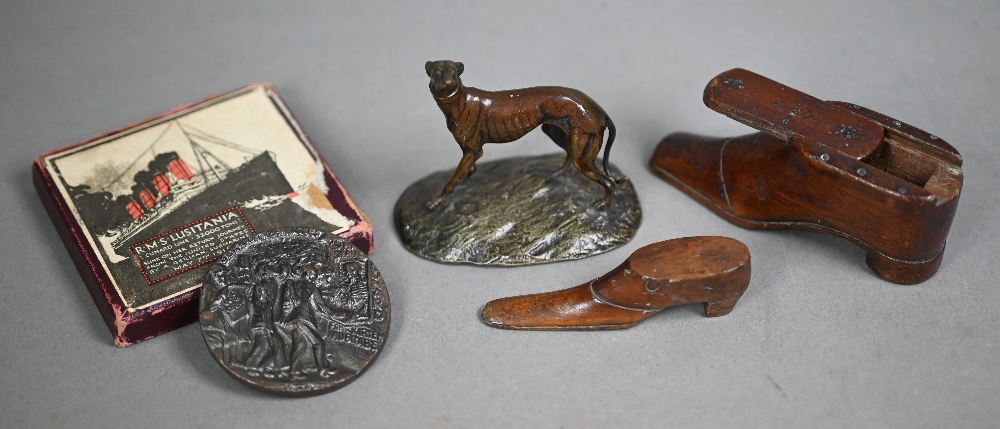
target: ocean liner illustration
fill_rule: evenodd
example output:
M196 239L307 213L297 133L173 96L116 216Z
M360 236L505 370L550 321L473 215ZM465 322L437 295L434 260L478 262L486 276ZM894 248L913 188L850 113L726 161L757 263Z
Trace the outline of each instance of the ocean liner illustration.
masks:
M156 173L148 183L138 183L142 188L134 198L126 204L126 209L134 221L123 228L111 244L113 248L119 248L142 230L154 223L214 185L222 181L235 170L195 140L223 146L248 154L247 161L266 152L255 151L173 120L171 126L178 126L188 140L198 165L198 172L193 172L188 164L174 152L167 153L166 171ZM151 152L156 144L155 140L146 151ZM146 153L142 153L132 164L133 166ZM169 126L161 133L161 137L169 130Z
M169 227L175 227L225 208L254 201L278 204L294 196L294 192L275 163L271 153L246 147L174 120L125 168L96 192L91 191L91 185L67 186L86 224L109 247L110 253L125 254L122 250L133 242ZM189 160L182 158L176 150L157 152L157 144L173 129L179 130L190 149ZM121 181L141 162L149 160L146 168L134 174L130 194L116 196L107 190L122 187ZM226 150L231 156L220 157L207 148ZM243 161L234 164L234 159Z

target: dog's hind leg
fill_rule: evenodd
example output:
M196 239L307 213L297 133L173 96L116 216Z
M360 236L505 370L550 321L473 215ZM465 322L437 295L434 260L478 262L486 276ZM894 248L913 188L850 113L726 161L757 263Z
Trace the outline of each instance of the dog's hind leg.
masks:
M600 151L602 135L598 134L593 134L585 136L574 134L575 140L570 148L580 148L581 141L586 138L586 144L581 147L580 153L575 154L573 162L577 169L586 177L601 185L606 190L605 199L596 201L594 205L595 209L599 210L603 210L611 204L615 189L615 182L596 166L596 159Z
M566 158L562 166L554 175L557 176L568 173L572 165L573 156L569 144L568 138L566 132L560 127L556 125L546 123L541 126L543 132L547 135L560 147L566 152Z
M605 196L603 199L595 201L594 206L595 210L603 210L611 205L615 189L615 181L606 176L598 169L593 161L586 163L577 164L577 167L585 177L596 182L602 186L606 191Z

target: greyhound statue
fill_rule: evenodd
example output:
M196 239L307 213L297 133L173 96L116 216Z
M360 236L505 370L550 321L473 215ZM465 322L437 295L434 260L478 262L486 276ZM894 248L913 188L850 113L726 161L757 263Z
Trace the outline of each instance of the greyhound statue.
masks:
M515 141L540 125L544 133L568 153L566 159L557 174L565 174L572 164L587 178L600 184L606 191L605 199L596 201L594 207L601 211L611 204L616 184L624 183L628 178L612 179L608 171L608 156L615 137L615 126L603 109L591 98L576 89L550 86L491 92L464 86L459 77L465 69L463 63L448 61L427 61L424 68L430 79L429 89L446 118L447 127L463 151L463 156L453 176L445 186L441 194L428 203L427 208L435 210L454 189L457 183L476 172L476 162L483 154L484 143L503 143ZM594 165L601 148L605 129L609 130L608 141L604 151L603 172Z

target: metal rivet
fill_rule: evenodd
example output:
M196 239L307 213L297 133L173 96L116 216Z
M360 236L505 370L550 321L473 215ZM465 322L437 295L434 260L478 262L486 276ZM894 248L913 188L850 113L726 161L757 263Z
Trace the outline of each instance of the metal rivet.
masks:
M830 161L831 158L829 154L824 153L822 154L821 154L819 158L824 162L826 162Z
M744 88L744 79L735 79L727 77L723 79L723 83L727 86L727 89L731 90L736 91L740 90Z
M937 140L939 137L935 135L931 134L930 136L929 134L929 138L933 140Z
M898 193L901 194L905 195L907 193L907 189L904 187L899 187L897 190Z
M867 172L865 168L858 168L856 171L859 176L863 177L867 175Z
M845 124L841 124L834 129L834 134L845 138L852 139L858 136L858 129L854 127Z
M893 125L894 125L898 127L902 125L900 121L896 120L894 120L892 121Z

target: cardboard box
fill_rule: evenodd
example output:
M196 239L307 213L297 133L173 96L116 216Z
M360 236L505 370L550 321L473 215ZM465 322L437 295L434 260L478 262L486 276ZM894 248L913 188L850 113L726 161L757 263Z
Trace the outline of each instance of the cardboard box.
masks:
M196 321L200 286L212 262L230 245L257 232L274 228L304 226L337 233L368 254L373 250L371 224L353 202L270 85L256 84L191 105L181 106L168 113L74 145L46 153L33 162L34 184L118 346L124 347Z

